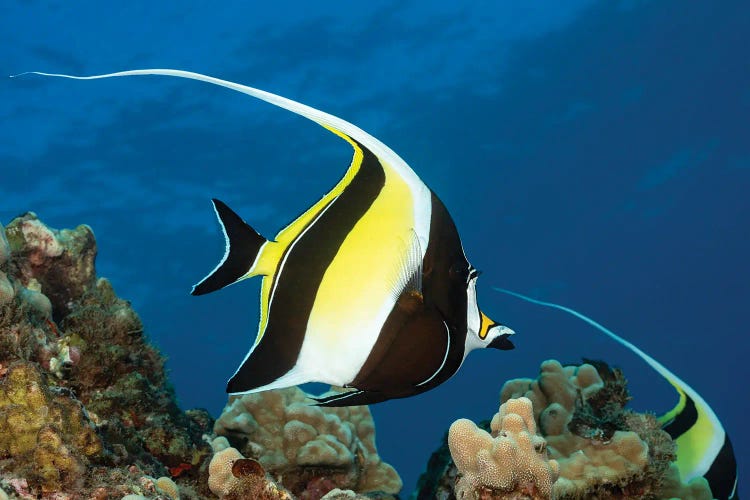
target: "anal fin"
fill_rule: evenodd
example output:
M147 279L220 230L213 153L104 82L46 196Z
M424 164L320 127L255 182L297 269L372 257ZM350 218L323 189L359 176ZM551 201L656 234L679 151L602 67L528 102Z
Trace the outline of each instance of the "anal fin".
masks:
M219 199L212 199L213 206L224 235L226 244L225 253L221 261L209 274L193 287L191 295L200 295L212 292L234 283L239 280L249 275L255 266L262 247L268 240L259 234L238 215Z

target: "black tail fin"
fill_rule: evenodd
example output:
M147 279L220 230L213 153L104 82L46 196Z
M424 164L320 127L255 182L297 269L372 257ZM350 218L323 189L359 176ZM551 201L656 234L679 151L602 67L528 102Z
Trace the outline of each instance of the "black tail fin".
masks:
M212 199L213 206L225 237L226 245L224 257L214 270L209 273L206 277L193 287L191 295L202 295L220 289L237 281L248 273L253 266L260 249L267 240L259 234L224 203L217 199Z

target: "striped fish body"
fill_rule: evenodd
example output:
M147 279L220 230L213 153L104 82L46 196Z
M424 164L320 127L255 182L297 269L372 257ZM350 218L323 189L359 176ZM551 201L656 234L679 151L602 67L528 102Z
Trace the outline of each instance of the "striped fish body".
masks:
M441 384L456 372L465 358L469 316L476 275L464 255L456 227L441 201L416 177L405 181L398 171L361 144L347 137L355 150L354 159L342 181L319 202L270 241L262 240L254 266L239 278L262 274L260 331L252 349L228 384L228 393L254 392L314 381L357 389L319 402L326 405L365 404L417 394ZM244 249L253 248L240 234L258 235L224 204L214 199L217 216L229 238L229 256L235 244ZM224 270L233 268L229 259L194 289L195 294L207 293L221 284L236 281L234 275L222 276Z
M351 166L339 184L310 209L262 247L256 265L241 277L263 273L259 332L253 348L228 384L228 392L233 393L282 387L312 381L318 381L342 386L351 384L365 363L402 291L409 285L411 275L420 271L421 256L419 239L428 240L431 209L429 190L415 177L410 185L389 165L360 143L347 137L355 151ZM233 241L234 230L225 223L224 208L216 211L229 236L230 254L235 243L243 247L242 239ZM213 274L222 278L221 283L234 282L234 276L221 276L223 265ZM200 283L193 292L198 294L213 290L213 286L204 290Z

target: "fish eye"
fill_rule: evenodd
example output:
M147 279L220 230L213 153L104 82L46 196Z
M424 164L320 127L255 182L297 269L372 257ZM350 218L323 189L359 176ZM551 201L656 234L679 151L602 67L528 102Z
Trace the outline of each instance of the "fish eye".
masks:
M472 268L470 267L467 268L464 263L456 262L450 267L449 271L450 275L455 276L461 278L465 278L468 282L468 277L470 276Z

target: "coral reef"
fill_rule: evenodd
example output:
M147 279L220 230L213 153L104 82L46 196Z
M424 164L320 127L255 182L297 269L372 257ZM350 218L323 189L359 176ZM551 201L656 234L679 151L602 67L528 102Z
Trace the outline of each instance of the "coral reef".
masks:
M375 429L369 409L365 406L330 408L310 406L310 398L302 391L295 387L286 389L232 397L213 428L217 435L224 436L246 456L256 459L282 484L300 498L320 498L317 493L313 496L305 494L312 488L324 493L337 488L363 492L398 493L403 485L395 470L379 458L375 445Z
M239 500L249 498L261 500L292 500L291 494L268 478L260 463L252 459L247 459L236 449L228 446L225 438L216 438L214 446L214 454L209 465L209 478L208 483L210 490L222 500Z
M710 500L714 498L707 480L703 477L697 477L685 483L681 480L678 465L673 463L669 466L660 491L660 497L667 499L692 500Z
M559 477L552 485L551 490L539 487L538 479L543 471L538 464L526 468L526 486L534 484L535 488L507 492L519 483L513 476L516 472L510 462L503 468L497 467L501 458L496 441L500 412L490 424L491 436L468 421L460 420L453 424L447 439L455 464L447 458L444 445L431 459L427 473L423 474L415 497L419 500L433 498L448 500L455 498L552 498L556 499L637 497L654 499L665 498L700 499L711 498L705 480L696 480L687 485L682 483L673 464L675 446L668 434L662 430L653 415L636 413L624 408L630 398L621 372L601 362L586 362L579 366L564 366L554 360L543 362L538 379L519 379L506 382L501 391L501 403L506 404L526 400L531 403L520 413L533 409L533 426L530 413L511 423L515 433L525 432L526 454L530 453L527 443L534 443L535 429L542 435L535 439L540 448L545 440L547 451L538 458L543 459L546 455L559 466ZM505 445L503 452L508 453L513 446ZM479 451L473 457L469 450L475 448ZM506 431L513 441L515 434Z
M33 363L22 362L11 365L0 384L0 457L13 456L17 461L26 463L25 476L34 484L38 484L42 493L50 493L68 486L79 488L83 483L88 462L101 456L103 449L101 440L80 404L69 391L54 391L43 383L42 375Z
M538 380L520 379L507 381L501 392L501 401L522 395L528 397L539 410L536 416L543 434L547 440L550 456L559 461L561 477L554 487L555 498L580 498L584 496L630 495L658 497L666 470L674 459L674 444L652 415L641 415L623 408L629 398L622 375L618 370L611 370L603 363L563 367L558 361L550 360L542 364Z
M378 498L378 496L373 494L367 495L358 494L350 490L342 490L338 488L335 488L322 497L321 496L321 500L373 500Z
M80 499L167 499L240 498L317 500L321 498L394 499L402 484L394 469L381 461L376 451L374 425L368 407L325 409L310 406L311 400L297 388L232 399L215 427L245 453L246 458L224 438L213 439L214 419L204 410L180 410L166 376L163 357L147 342L140 319L127 302L117 297L109 281L95 276L96 241L89 226L59 231L47 227L31 212L0 228L0 498Z
M511 399L503 403L491 423L491 435L469 420L461 418L451 425L448 435L449 448L461 477L456 486L456 497L460 499L476 498L476 489L490 489L495 498L525 498L540 499L549 498L559 470L557 461L548 459L545 440L537 434L531 400L523 397L518 399Z
M213 421L204 410L180 411L167 380L162 356L146 341L139 318L127 302L117 297L107 279L96 278L94 264L96 245L92 231L86 226L59 231L48 228L31 212L13 220L4 230L0 226L0 265L0 488L23 498L120 498L128 494L190 499L207 492L207 462L211 450L201 437L211 430Z
M48 228L31 212L0 228L0 498L59 500L74 499L267 499L334 500L395 499L403 484L395 470L380 459L375 444L375 428L368 407L323 408L311 406L308 395L296 388L232 397L216 423L205 410L180 410L166 376L163 357L146 340L140 320L127 301L118 298L109 282L95 275L96 241L88 226L59 231ZM703 477L683 484L674 463L674 444L653 416L625 410L629 397L623 374L600 362L566 367L555 361L544 362L538 378L510 380L502 388L500 409L490 422L478 424L462 419L452 425L440 450L431 456L429 474L421 477L417 499L653 498L710 499L711 493Z

